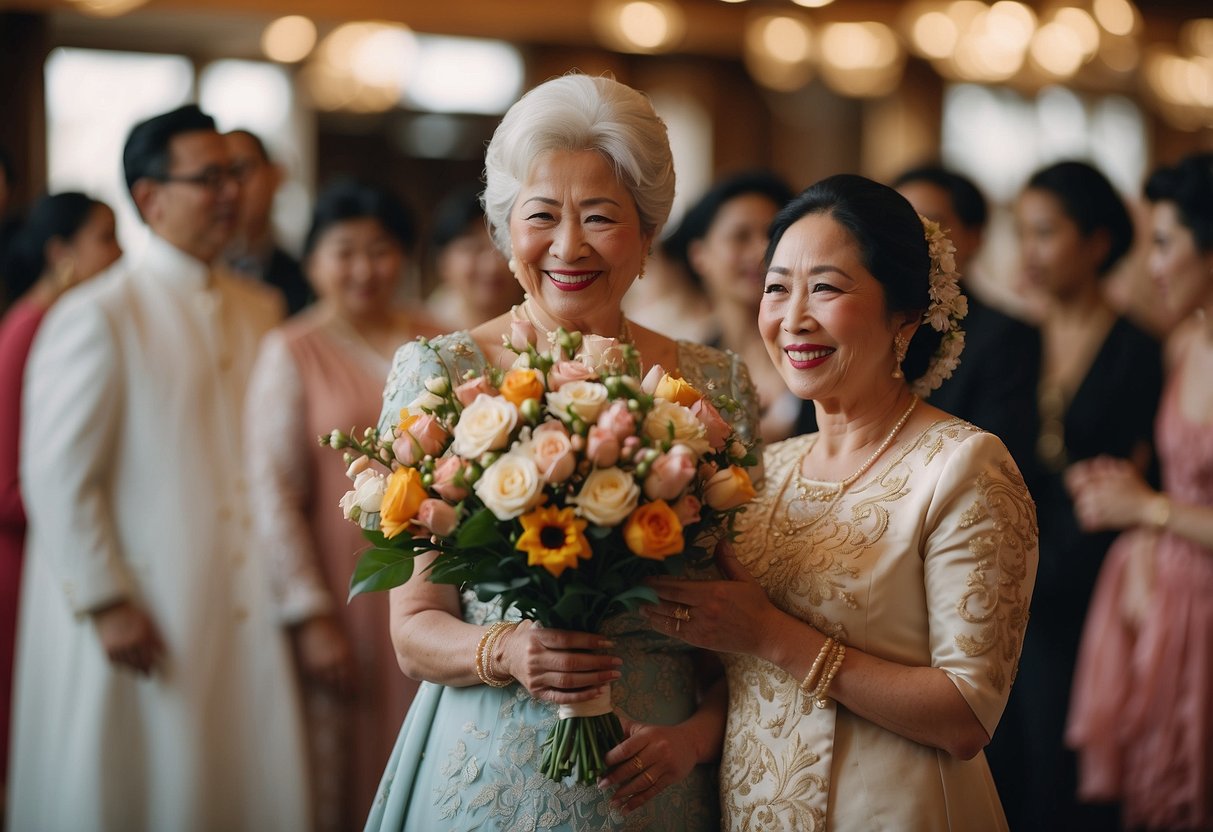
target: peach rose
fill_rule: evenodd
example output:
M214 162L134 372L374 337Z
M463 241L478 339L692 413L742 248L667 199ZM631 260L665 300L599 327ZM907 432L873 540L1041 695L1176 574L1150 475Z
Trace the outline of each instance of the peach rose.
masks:
M432 489L444 499L453 503L458 502L466 497L468 493L467 487L459 482L465 463L459 456L450 455L441 459L434 468Z
M550 483L562 483L572 475L576 466L576 457L568 433L557 423L557 429L536 430L533 434L531 441L525 444L521 450L530 455L544 479Z
M706 437L706 430L697 417L687 408L671 401L658 398L645 418L643 426L644 435L657 442L680 442L687 445L697 454L706 453L710 447Z
M683 445L674 445L669 452L660 455L652 462L647 476L644 481L644 494L652 500L661 500L672 501L680 495L696 474L697 465L694 452Z
M478 395L496 396L498 392L483 375L464 382L455 387L454 394L464 408L474 402Z
M528 399L542 399L544 392L544 386L542 378L539 372L533 369L524 369L520 368L509 371L503 379L500 391L502 397L517 407Z
M621 441L636 433L636 418L628 409L625 402L616 400L598 415L597 425L609 431Z
M704 492L704 500L711 507L718 510L725 510L737 507L753 499L756 494L746 469L734 465L718 472L707 482Z
M631 513L638 503L640 490L632 475L616 467L595 469L586 479L577 495L568 501L577 507L577 514L600 526L611 527L618 525Z
M579 361L563 360L555 363L548 373L548 382L551 390L558 390L567 383L575 381L585 381L595 378L595 371Z
M702 503L698 498L688 493L682 496L672 507L681 524L685 528L699 522L701 517Z
M664 500L657 500L638 507L628 519L623 532L625 543L632 552L640 557L659 560L682 552L685 546L682 530L682 525L674 512Z
M700 399L690 406L690 410L704 426L706 437L713 450L718 451L723 449L726 441L732 431L730 424L725 420L718 409L705 397Z
M523 320L511 320L509 340L512 347L519 352L525 351L530 346L534 346L537 342L537 330L531 322Z
M453 507L442 500L430 498L423 501L418 508L415 522L439 537L447 537L454 531L458 524L456 511Z
M386 490L380 508L380 526L386 537L390 539L405 531L416 516L421 504L428 496L421 480L421 474L417 469L409 467L399 467L388 478Z
M598 425L592 425L589 430L586 442L586 456L594 466L601 468L605 468L615 465L620 456L621 448L619 439L610 431Z
M416 416L411 415L402 420L398 429L398 435L393 444L393 452L399 462L404 465L416 465L425 455L438 456L444 449L449 439L449 435L438 419L429 413Z

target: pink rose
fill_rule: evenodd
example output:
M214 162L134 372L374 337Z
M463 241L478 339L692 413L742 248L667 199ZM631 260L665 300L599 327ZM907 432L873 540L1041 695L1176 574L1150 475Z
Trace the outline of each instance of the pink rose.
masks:
M683 495L678 501L671 506L675 514L684 528L700 521L702 505L701 501L693 495L688 493Z
M439 537L447 537L454 531L457 525L457 515L454 508L442 500L429 498L422 501L415 516L414 521Z
M611 431L596 425L590 427L587 439L586 450L586 456L597 468L608 468L614 465L619 459L621 448L620 442Z
M629 411L625 402L617 400L613 402L603 411L599 414L597 425L607 430L618 439L622 441L628 437L636 434L636 420L633 414Z
M525 351L529 346L534 346L537 341L537 332L533 324L524 320L510 320L510 345L519 352Z
M668 452L660 455L652 462L649 473L644 482L644 493L651 500L664 500L670 503L679 496L696 474L696 462L694 453L682 445L676 445Z
M584 381L593 379L597 376L592 369L579 361L561 360L554 364L548 373L548 384L550 390L557 390L565 384L574 381Z
M495 396L498 392L485 377L481 376L465 382L457 386L454 391L457 398L464 407L469 406L480 394Z
M393 451L398 461L407 466L413 466L427 455L435 456L444 450L449 439L449 435L438 419L429 413L407 418L401 424L402 433L393 443Z
M535 430L531 441L526 446L527 451L535 463L541 475L548 483L562 483L572 475L576 466L576 458L568 432L559 429Z
M445 457L438 462L433 473L433 490L446 500L452 503L458 502L467 496L469 490L463 485L459 484L458 477L463 471L465 464L463 459L455 455Z
M697 417L706 430L706 437L713 450L718 451L724 448L725 442L732 430L730 425L723 417L715 406L704 397L690 406L691 412Z
M638 437L633 435L624 438L621 445L621 457L629 461L641 446L641 441Z
M665 371L660 364L654 364L645 376L641 383L641 388L644 393L648 395L653 395L662 379L666 375Z

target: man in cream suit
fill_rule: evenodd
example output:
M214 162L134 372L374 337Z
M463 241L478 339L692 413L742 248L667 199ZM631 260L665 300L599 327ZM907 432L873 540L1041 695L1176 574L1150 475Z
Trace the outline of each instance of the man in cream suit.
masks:
M145 251L121 259L106 274L68 294L48 314L33 347L26 378L21 475L30 528L20 624L8 822L11 832L306 830L309 826L301 724L284 635L270 615L260 563L252 548L242 456L241 418L246 380L261 336L281 318L282 300L270 289L210 269L232 233L240 191L222 139L210 117L190 105L134 126L122 158L128 188L150 232Z

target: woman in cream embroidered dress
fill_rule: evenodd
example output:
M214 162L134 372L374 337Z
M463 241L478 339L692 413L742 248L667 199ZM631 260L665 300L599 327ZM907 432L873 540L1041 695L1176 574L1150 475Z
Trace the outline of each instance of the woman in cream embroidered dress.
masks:
M315 437L337 425L371 425L377 417L381 387L394 350L402 341L433 332L432 324L399 311L391 304L415 237L412 219L392 195L357 183L339 181L319 195L305 246L305 270L320 300L265 338L250 382L246 419L258 545L269 565L281 618L290 628L307 720L313 808L317 832L359 829L373 800L380 773L392 749L392 733L402 722L417 685L399 673L387 632L388 604L383 596L364 596L347 605L346 596L356 553L367 545L355 526L343 520L337 506L348 485L340 458L318 445Z
M646 611L657 630L724 653L729 683L729 713L721 770L723 826L732 830L996 830L1007 826L982 750L995 728L1014 677L1036 565L1034 507L1012 459L999 439L920 401L956 361L964 303L956 288L949 243L894 190L861 177L845 175L822 180L794 200L775 218L759 325L772 358L795 394L814 401L821 431L780 442L766 450L766 489L741 517L735 555L722 545L719 560L727 580L698 582L664 578L654 581L662 601Z
M505 630L491 648L491 666L511 681L502 688L483 684L474 660L487 626L501 617L500 607L426 580L423 559L410 583L392 591L392 633L402 670L423 681L389 763L366 828L380 830L707 830L719 828L713 763L719 755L725 703L723 677L697 677L700 654L681 642L653 633L638 614L618 616L601 635L542 629L527 621ZM745 403L742 434L750 436L758 408L749 377L739 359L709 348L671 341L660 334L626 323L619 303L642 269L646 254L667 216L675 187L666 129L643 94L608 79L570 75L541 84L513 106L497 129L487 152L485 206L494 238L529 297L518 309L480 326L400 349L387 385L381 429L396 424L401 409L425 393L424 380L438 372L458 383L466 371L508 366L515 356L501 346L514 329L550 334L558 327L635 342L645 363L678 370L699 389L730 395ZM555 705L591 700L606 683L629 736L605 757L613 772L598 786L575 786L552 782L538 771L542 742L555 724Z

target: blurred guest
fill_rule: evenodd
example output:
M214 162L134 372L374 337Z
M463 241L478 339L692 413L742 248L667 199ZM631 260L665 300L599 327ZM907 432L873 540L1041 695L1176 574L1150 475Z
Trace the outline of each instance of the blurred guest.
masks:
M672 338L702 344L719 338L719 330L712 304L698 278L692 276L684 260L669 251L667 247L680 245L676 239L654 246L645 264L645 271L630 288L624 299L623 308L630 320L665 334Z
M241 192L236 231L224 252L224 263L238 274L259 279L281 291L285 298L288 314L295 314L312 301L313 295L298 262L278 245L274 238L272 216L274 198L284 179L283 168L271 159L262 140L247 130L234 130L223 135L234 173L240 178Z
M987 216L986 200L974 183L962 175L938 166L924 166L905 171L892 184L920 214L939 223L956 246L954 256L969 309L964 321L965 337L964 360L930 397L931 404L997 435L1008 448L1030 485L1038 422L1036 397L1041 355L1040 333L1034 328L982 302L973 291L972 269L982 245Z
M26 374L20 473L29 522L18 637L9 828L16 830L296 830L309 828L303 737L285 635L272 616L259 560L252 553L241 422L245 387L259 340L281 317L281 301L267 288L210 269L233 231L240 187L212 118L191 105L146 120L132 128L123 151L124 179L150 233L142 254L125 256L102 277L71 291L49 311L35 339Z
M1076 760L1063 746L1064 723L1080 635L1095 580L1113 536L1082 531L1063 481L1069 465L1104 454L1130 458L1144 470L1152 455L1150 438L1161 387L1161 351L1157 342L1117 315L1104 298L1102 280L1131 247L1134 227L1123 201L1103 174L1083 162L1061 162L1034 173L1016 201L1015 214L1024 278L1049 301L1042 327L1043 358L1039 386L1040 431L1036 447L1038 471L1033 487L1040 528L1040 564L1017 682L1009 702L1004 728L990 745L991 766L1013 828L1028 830L1092 830L1115 827L1115 813L1082 806L1076 801Z
M719 330L709 343L735 352L749 367L760 401L762 441L774 442L792 434L801 408L813 409L790 393L768 355L756 323L765 278L764 257L768 241L768 228L776 214L794 195L788 186L772 173L760 170L735 174L719 181L689 209L667 244L672 255L686 264L690 272L702 282L714 309Z
M1148 269L1175 324L1166 343L1168 379L1154 433L1161 458L1163 490L1153 491L1130 461L1103 456L1071 466L1067 478L1081 526L1088 531L1125 530L1112 546L1099 577L1082 640L1067 733L1068 743L1079 751L1080 797L1085 800L1122 802L1125 827L1152 830L1213 830L1213 606L1213 435L1213 219L1213 154L1200 154L1154 172L1144 190L1152 208L1153 246Z
M77 192L42 197L34 206L24 227L14 238L0 267L16 301L0 322L0 787L6 784L14 639L26 521L17 480L23 374L35 333L46 312L65 290L110 266L122 254L115 237L115 216L108 206Z
M356 553L367 545L357 527L345 520L337 507L349 484L340 456L318 444L315 437L336 427L376 424L381 394L396 347L420 335L438 335L436 328L393 307L392 300L415 242L414 222L400 203L386 192L350 182L334 184L318 198L305 245L305 268L320 300L265 339L250 384L246 410L251 478L258 486L252 497L259 549L269 560L282 620L291 627L298 671L302 677L317 828L321 830L359 830L369 811L382 772L417 685L398 670L389 633L388 599L384 593L367 595L345 604Z
M440 202L435 214L431 240L435 272L440 282L427 301L427 306L444 329L470 329L507 311L524 298L521 288L509 270L506 260L494 246L487 227L477 184L469 184L450 193Z
M10 216L14 178L15 174L11 159L3 147L0 147L0 256L7 249L9 241L16 231L19 224L14 218ZM0 271L0 312L16 300L18 292L8 285L8 278Z

